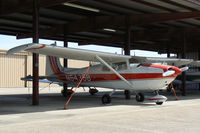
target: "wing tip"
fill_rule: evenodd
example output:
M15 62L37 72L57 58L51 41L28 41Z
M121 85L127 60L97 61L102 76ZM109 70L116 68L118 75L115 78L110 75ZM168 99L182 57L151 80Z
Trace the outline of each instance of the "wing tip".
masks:
M43 47L42 48L46 46L47 45L41 44L43 45L36 43L29 43L27 44L26 44L18 46L12 48L7 51L6 55L10 55L15 53L27 50L33 48L34 49L39 48ZM36 46L38 47L35 47Z

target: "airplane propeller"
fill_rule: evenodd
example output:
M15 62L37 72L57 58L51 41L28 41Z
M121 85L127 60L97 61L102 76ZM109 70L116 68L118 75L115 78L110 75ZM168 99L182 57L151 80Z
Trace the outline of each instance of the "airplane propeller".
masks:
M167 71L162 74L164 76L162 77L169 76L175 74L175 71L173 70L169 70Z
M186 66L186 67L179 68L183 71L185 71L189 69L190 68Z

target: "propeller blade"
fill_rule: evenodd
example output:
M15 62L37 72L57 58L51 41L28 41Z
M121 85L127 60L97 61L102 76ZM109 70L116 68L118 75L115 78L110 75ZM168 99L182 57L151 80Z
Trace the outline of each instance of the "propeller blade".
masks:
M189 67L184 67L180 68L182 71L185 71L189 69Z
M173 70L169 70L167 71L162 74L164 76L162 77L169 76L175 74L175 71Z

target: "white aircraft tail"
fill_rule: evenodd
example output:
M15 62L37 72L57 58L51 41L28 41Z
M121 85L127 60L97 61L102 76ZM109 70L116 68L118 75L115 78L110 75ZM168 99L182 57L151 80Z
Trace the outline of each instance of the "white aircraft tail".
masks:
M46 56L46 75L59 74L64 72L64 69L61 64L59 58L52 56Z

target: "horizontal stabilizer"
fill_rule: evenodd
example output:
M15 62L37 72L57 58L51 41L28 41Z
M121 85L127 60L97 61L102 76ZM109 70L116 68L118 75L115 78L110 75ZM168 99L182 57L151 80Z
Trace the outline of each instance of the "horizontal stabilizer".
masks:
M53 81L46 79L50 77L46 76L39 76L39 82L44 83L54 84L63 85L63 83L61 82ZM21 78L21 80L26 81L33 81L33 77L29 75L29 76Z

